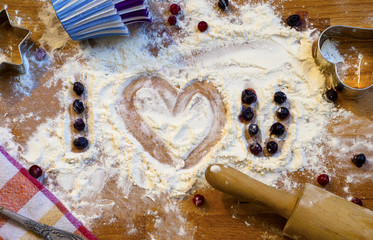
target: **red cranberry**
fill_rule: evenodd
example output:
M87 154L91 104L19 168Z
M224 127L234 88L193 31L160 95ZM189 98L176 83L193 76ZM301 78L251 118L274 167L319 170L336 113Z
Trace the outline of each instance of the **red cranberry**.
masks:
M177 4L172 4L170 7L170 11L173 15L177 15L180 11L181 9L179 5Z
M241 98L242 102L242 103L247 104L255 103L257 100L257 96L255 90L254 90L250 88L246 89L242 92Z
M193 203L196 204L194 205L198 207L203 205L205 203L205 199L203 195L199 194L195 194L197 195L194 195L193 199Z
M358 205L362 206L363 204L361 199L357 198L354 198L350 201Z
M37 178L39 178L42 174L43 171L42 170L38 165L32 165L29 169L29 173L32 177Z
M40 48L36 50L35 57L38 61L40 61L45 58L46 54L45 50L41 48Z
M208 26L207 22L203 21L200 21L198 24L198 28L201 32L205 32L208 28Z
M328 175L324 174L322 174L318 176L317 181L321 186L324 186L329 183L329 179Z
M168 23L171 25L175 25L177 22L177 18L174 16L170 16L168 19Z

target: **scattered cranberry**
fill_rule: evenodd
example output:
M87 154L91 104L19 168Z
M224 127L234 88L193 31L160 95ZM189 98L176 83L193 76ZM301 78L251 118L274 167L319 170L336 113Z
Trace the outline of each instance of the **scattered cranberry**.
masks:
M45 50L41 48L40 48L36 50L35 54L35 58L39 61L43 60L45 58L46 54Z
M300 15L296 14L289 16L286 21L289 26L292 27L300 26L302 23L302 21Z
M250 124L248 130L248 131L251 136L255 135L259 132L259 128L257 124Z
M350 201L358 205L362 206L363 204L361 199L357 198L354 198Z
M83 102L79 101L81 100L76 99L73 103L73 107L74 111L80 114L81 113L85 110L85 108Z
M270 129L271 134L274 134L278 136L282 135L285 131L285 129L284 125L278 122L277 122L273 124Z
M258 155L262 152L262 148L260 144L256 142L252 143L249 147L250 152L254 155Z
M363 154L358 154L354 156L352 160L352 161L356 166L360 168L366 161L366 156Z
M229 5L229 4L228 0L219 0L218 5L219 8L224 11Z
M318 176L317 181L321 186L324 186L329 183L329 176L325 174L322 174Z
M177 15L180 11L181 9L179 5L177 4L172 4L170 7L170 11L173 15Z
M198 24L198 28L201 32L205 32L208 28L208 26L207 22L203 21L200 21Z
M32 165L29 169L29 173L32 177L37 178L39 178L42 174L43 171L42 170L38 165Z
M82 83L78 82L74 82L73 87L73 91L79 96L83 94L84 92L84 85Z
M75 120L73 125L76 130L80 131L84 130L85 126L85 124L83 120L83 119L80 118Z
M175 25L177 22L177 18L174 16L170 16L168 19L168 23L171 25Z
M288 108L283 107L279 107L281 108L277 109L276 114L279 119L283 120L289 117L290 114Z
M205 199L203 195L199 194L195 194L192 200L195 205L195 206L199 207L203 205L204 205L205 201Z
M87 147L88 145L88 140L84 137L80 137L76 139L75 139L73 143L76 148L79 149L83 149Z
M257 96L255 90L254 90L250 88L246 89L242 92L241 98L242 102L242 103L247 104L255 103L257 100Z
M245 121L249 121L253 119L254 115L254 113L251 107L245 107L247 108L242 108L241 113L239 117L240 118L241 118Z
M327 90L325 93L325 97L326 97L328 101L334 102L338 99L338 95L336 91L337 90L331 89Z
M278 144L274 141L270 141L266 144L267 152L270 154L275 154L277 152L278 148Z
M278 93L277 91L274 95L274 101L279 104L280 104L284 103L287 99L287 98L286 94L280 91Z

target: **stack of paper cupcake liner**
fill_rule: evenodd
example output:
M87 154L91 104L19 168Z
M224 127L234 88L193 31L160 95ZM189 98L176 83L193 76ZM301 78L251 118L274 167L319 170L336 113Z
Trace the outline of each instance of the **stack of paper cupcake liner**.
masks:
M126 25L137 22L151 22L152 20L147 3L147 1L139 0L51 0L55 11L61 23L71 38L77 41L92 38L117 35L124 36L129 35L129 31Z
M147 1L143 0L116 0L115 2L114 0L115 6L121 18L123 23L128 24L134 23L137 22L152 22L152 19L149 10L148 6Z

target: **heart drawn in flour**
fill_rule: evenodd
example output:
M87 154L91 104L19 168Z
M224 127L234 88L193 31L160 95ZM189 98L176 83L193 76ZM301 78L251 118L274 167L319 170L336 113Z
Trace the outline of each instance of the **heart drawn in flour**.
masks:
M196 165L210 150L221 138L221 131L225 125L226 121L226 110L219 91L211 83L195 81L190 84L179 92L172 85L162 78L155 76L144 75L131 82L123 91L123 100L118 108L128 129L150 155L160 162L166 164L175 166L175 162L185 161L183 168L189 168Z

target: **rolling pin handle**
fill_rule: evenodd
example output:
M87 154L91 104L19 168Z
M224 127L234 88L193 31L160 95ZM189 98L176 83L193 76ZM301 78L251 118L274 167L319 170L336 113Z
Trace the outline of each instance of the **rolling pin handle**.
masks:
M209 184L218 190L231 195L251 201L261 202L276 211L280 215L287 219L290 217L298 198L291 194L274 188L260 182L248 176L241 172L230 167L219 164L215 164L208 167L205 173L205 178Z

